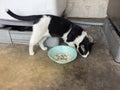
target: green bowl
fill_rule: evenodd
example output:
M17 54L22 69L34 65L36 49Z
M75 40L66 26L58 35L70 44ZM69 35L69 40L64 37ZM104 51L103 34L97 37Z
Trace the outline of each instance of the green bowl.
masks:
M50 59L60 64L65 64L70 62L76 59L77 55L77 53L75 49L69 46L63 45L58 45L60 46L56 46L52 48L48 51L48 55Z

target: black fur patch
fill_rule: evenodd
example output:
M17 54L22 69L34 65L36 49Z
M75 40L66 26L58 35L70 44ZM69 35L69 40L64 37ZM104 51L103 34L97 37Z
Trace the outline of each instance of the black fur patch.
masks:
M25 16L21 16L14 13L10 10L8 10L7 13L11 16L17 19L25 21L34 21L39 19L44 15L37 15Z
M64 18L55 16L51 16L52 19L51 20L49 27L48 27L50 35L53 36L55 36L62 37L64 33L68 32L68 31L73 23Z
M74 25L73 24L72 28L67 37L67 42L69 42L74 41L77 37L81 35L83 30L80 26Z

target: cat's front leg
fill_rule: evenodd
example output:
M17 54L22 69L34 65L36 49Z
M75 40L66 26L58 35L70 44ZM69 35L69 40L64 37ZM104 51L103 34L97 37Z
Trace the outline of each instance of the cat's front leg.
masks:
M74 48L74 43L73 42L70 42L66 44L68 44L68 45Z
M29 45L29 55L31 55L31 56L35 54L34 49L35 44L36 45L39 40L40 39L36 39L34 36L34 34L32 34Z
M43 51L46 51L48 48L44 46L44 45L40 43L40 46Z

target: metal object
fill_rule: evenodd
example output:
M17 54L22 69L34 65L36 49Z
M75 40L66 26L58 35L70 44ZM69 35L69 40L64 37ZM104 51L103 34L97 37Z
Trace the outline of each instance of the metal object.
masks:
M88 25L99 26L103 26L104 24L105 23L99 22L94 22L84 21L72 20L70 20L74 23L84 25Z
M115 27L117 29L115 29L119 36L120 36L120 10L119 12L120 4L120 0L109 0L108 11L107 12L108 16Z
M104 27L105 31L105 34L107 38L109 47L110 47L110 49L114 58L116 62L120 63L120 14L119 10L120 6L120 0L109 0L108 11L107 12L109 20L107 18L105 21L105 26L104 24L105 28Z
M105 22L104 26L104 30L103 30L107 39L108 43L111 53L113 56L115 61L119 63L120 63L120 38L116 32L114 28L108 19L106 19Z
M0 29L0 43L12 43L11 40L10 33L9 35L9 30L7 29Z

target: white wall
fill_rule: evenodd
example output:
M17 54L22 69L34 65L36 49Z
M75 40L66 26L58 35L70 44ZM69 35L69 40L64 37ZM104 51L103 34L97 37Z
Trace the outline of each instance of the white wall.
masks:
M108 3L109 0L67 0L67 4L66 15L69 17L73 17L88 18L102 18L106 17L106 14Z
M66 0L0 0L0 19L8 19L17 20L15 19L6 13L6 9L10 9L11 10L15 13L19 15L33 15L48 14L58 15L60 16L65 9L66 7Z

